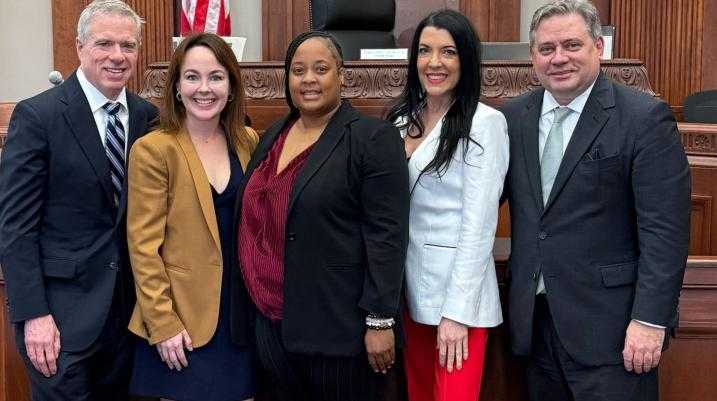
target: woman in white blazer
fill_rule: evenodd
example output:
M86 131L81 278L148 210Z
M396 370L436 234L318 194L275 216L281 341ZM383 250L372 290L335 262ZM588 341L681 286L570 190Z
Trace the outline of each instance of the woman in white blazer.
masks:
M419 24L412 42L406 87L398 103L392 108L387 117L402 129L410 174L411 196L406 276L407 315L405 319L406 344L404 355L410 401L476 401L479 396L487 339L487 329L503 322L492 250L497 222L499 200L508 166L509 150L506 120L500 112L480 102L480 42L469 20L457 11L443 10L432 13Z

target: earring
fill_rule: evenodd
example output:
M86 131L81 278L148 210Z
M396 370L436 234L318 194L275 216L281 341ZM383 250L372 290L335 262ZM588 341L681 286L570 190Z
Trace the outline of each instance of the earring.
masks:
M180 92L178 91L180 90L177 90L176 95L177 100L181 102L182 101L182 97Z
M227 101L228 102L232 102L234 98L233 95L234 94L229 94Z

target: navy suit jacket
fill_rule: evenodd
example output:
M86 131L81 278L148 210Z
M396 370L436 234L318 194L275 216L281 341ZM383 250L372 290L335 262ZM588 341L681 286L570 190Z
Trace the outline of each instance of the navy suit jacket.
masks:
M508 122L511 161L506 183L511 219L512 252L510 259L509 322L514 353L526 355L531 352L534 302L539 271L543 272L553 322L561 342L573 359L585 365L620 364L627 324L633 319L670 327L676 326L678 301L688 252L690 203L690 178L688 164L672 113L666 104L648 95L611 81L601 73L590 94L564 155L547 203L543 207L538 149L538 128L544 89L539 89L510 101L502 110Z
M121 299L117 300L119 317L126 323L134 303L134 286L128 262L125 230L126 186L118 209L114 206L108 161L89 104L74 73L64 83L17 104L10 121L7 138L0 162L0 262L6 282L9 314L12 322L17 323L51 313L60 331L62 348L66 351L80 351L92 344L101 331L116 292ZM129 116L128 150L136 139L148 130L157 113L156 107L128 91L127 96Z

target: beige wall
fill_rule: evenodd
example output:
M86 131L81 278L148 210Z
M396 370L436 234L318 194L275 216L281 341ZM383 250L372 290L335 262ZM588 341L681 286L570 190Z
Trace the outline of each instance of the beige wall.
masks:
M522 0L521 5L521 23L520 40L524 42L529 41L529 32L531 20L534 13L539 7L549 2L549 0Z
M46 89L51 86L48 80L48 74L52 69L52 33L51 0L0 0L0 102L14 102L29 97Z
M261 0L231 0L232 36L242 36L247 38L243 56L243 61L262 61L262 40L261 23L262 19L261 4Z

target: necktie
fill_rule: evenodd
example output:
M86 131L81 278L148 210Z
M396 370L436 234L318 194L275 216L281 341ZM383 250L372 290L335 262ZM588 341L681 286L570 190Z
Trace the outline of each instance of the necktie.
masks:
M546 139L540 163L541 171L541 179L544 206L548 199L562 159L563 153L563 123L572 110L566 107L554 108L554 116L552 125ZM545 285L542 270L539 275L537 290L537 294L545 293Z
M566 107L554 108L554 119L546 140L543 151L540 163L543 201L545 205L548 199L562 159L563 153L563 123L572 110Z
M120 103L114 103L108 102L102 107L107 113L106 135L105 146L110 168L110 173L114 191L113 192L116 207L121 196L125 171L125 135L124 128L119 118L118 113L122 106Z

